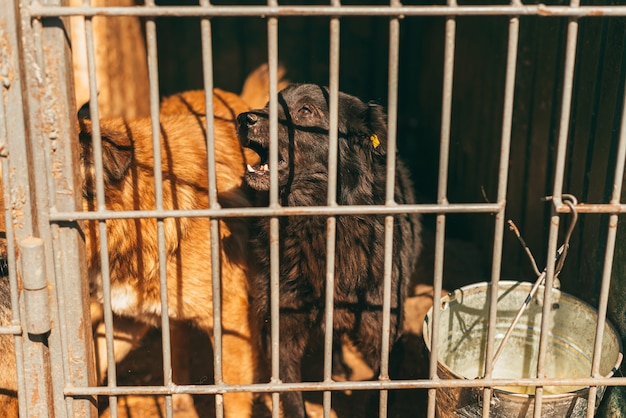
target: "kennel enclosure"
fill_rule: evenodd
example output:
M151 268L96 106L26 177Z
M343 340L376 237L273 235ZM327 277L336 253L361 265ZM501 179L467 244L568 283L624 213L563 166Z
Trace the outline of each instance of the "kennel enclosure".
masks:
M626 6L617 1L523 3L519 2L346 2L340 3L227 1L118 3L7 0L0 10L0 74L3 96L0 105L0 138L13 321L0 327L0 334L14 336L21 417L78 417L98 415L96 397L107 398L114 418L119 395L159 395L165 397L165 414L173 417L172 394L186 393L216 396L215 414L221 417L221 394L237 389L272 393L274 407L281 390L322 391L325 414L330 414L333 392L370 389L380 391L380 408L374 415L395 416L389 394L416 390L427 395L416 416L435 416L435 391L448 387L482 387L488 400L493 386L509 385L547 386L572 384L544 377L546 345L539 349L538 378L495 382L488 366L483 379L442 381L436 375L437 358L427 359L426 376L404 379L388 379L389 353L384 353L380 379L368 382L334 382L331 367L332 336L326 338L323 380L283 386L278 381L278 361L272 363L273 382L237 388L220 382L220 348L214 350L215 384L176 384L171 378L172 346L166 314L162 323L163 384L119 386L113 369L105 385L96 384L81 222L125 217L162 219L185 216L233 217L250 216L323 216L419 212L432 235L432 269L433 299L438 301L443 292L475 281L508 279L535 280L519 242L507 230L506 220L514 219L541 266L546 266L546 287L554 285L555 255L571 209L561 201L564 194L575 194L580 219L560 281L560 288L591 304L598 312L598 329L603 330L607 316L625 336L624 232L619 223L624 208L622 188L626 140L625 94L626 68ZM143 79L134 83L148 93L123 96L139 113L157 120L160 97L185 89L219 87L238 92L247 73L262 61L270 63L270 111L276 116L277 66L283 64L291 81L310 81L330 86L331 110L338 90L381 102L388 113L390 151L396 148L409 161L421 203L407 206L348 207L282 208L274 195L268 208L212 209L187 214L157 208L151 212L114 213L103 208L83 213L76 133L75 58L77 44L70 34L69 18L84 22L87 85L92 113L121 111L100 107L96 96L109 94L96 73L101 63L93 26L134 17L145 57L142 66L131 65ZM588 377L574 380L576 384L590 386L589 409L594 411L596 387L608 386L597 416L626 416L625 380L619 372L611 379L598 376L599 344ZM459 260L451 259L446 244L454 239L469 243L479 256L476 271L467 271L467 277L449 277ZM489 358L496 348L491 331L484 355ZM105 299L105 323L112 324L110 302ZM535 416L541 416L541 395L536 396ZM488 402L481 413L489 417Z

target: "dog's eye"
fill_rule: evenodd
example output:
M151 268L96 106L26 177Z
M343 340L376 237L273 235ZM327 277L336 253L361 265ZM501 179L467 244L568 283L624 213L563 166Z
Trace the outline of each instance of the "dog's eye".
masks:
M312 108L307 105L303 105L298 111L298 114L301 116L309 116L313 114L313 112Z

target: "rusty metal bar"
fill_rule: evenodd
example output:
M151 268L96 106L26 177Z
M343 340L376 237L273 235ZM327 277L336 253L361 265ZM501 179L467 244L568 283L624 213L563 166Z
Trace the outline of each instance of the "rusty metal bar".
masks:
M502 207L495 217L494 244L492 255L491 288L487 335L487 345L485 351L485 370L484 377L491 378L493 371L494 343L496 331L498 290L501 271L504 227L509 165L514 98L519 34L519 17L512 17L509 21L509 25L506 68L505 75L504 107L503 111L502 132L498 178L497 201ZM483 418L489 418L491 403L483 401ZM486 387L483 393L483 399L487 400L491 399L493 388ZM513 0L512 5L519 5L521 0Z
M24 369L23 334L21 319L17 274L16 241L12 215L13 209L13 182L10 176L10 166L13 166L9 146L9 133L20 135L24 133L23 117L17 124L11 118L17 117L16 112L22 113L22 96L18 66L18 58L12 45L17 45L17 16L14 2L10 2L7 7L0 8L0 20L6 23L0 25L0 155L3 184L2 191L4 199L4 215L6 230L7 262L11 308L11 325L0 326L0 334L13 334L18 400L18 413L22 416L26 416L26 407L25 398L26 394ZM7 109L6 103L11 103L16 109Z
M573 17L568 23L564 70L563 88L559 129L553 189L552 194L553 198L560 200L562 195L569 128L571 114L573 81L574 76L578 30L578 21ZM560 217L553 207L549 232L545 286L544 291L544 302L541 326L537 367L537 378L545 377L546 370L545 365L548 347L549 331L551 325L550 314L551 302L555 268L555 256L550 256L557 253ZM537 386L535 393L534 418L541 418L543 398L543 387ZM570 6L575 8L579 6L579 0L571 0Z
M90 116L92 120L92 146L94 154L94 160L97 210L106 210L103 173L102 142L99 112L96 68L93 23L92 18L86 18L84 26L85 30L87 65L90 97L89 102ZM110 272L107 229L105 220L99 220L97 225L99 232L99 246L100 254L101 282L103 297L103 318L105 326L106 357L107 365L107 385L112 388L117 387L117 374L114 350L113 321ZM115 395L108 398L111 418L118 418L118 400ZM90 0L84 0L86 4Z
M163 210L164 205L163 190L162 165L159 110L160 105L159 88L156 25L154 18L150 18L145 22L146 28L146 39L150 96L150 112L152 135L156 210ZM166 243L164 218L157 218L157 233L159 268L161 308L161 330L163 361L164 385L173 386L172 372L171 339L168 300ZM165 410L167 418L173 418L173 404L171 396L165 396ZM154 0L146 0L146 6L154 6Z
M386 206L395 206L396 159L397 141L398 68L399 64L400 23L398 18L391 18L389 24L388 88L387 121L386 192ZM394 217L388 214L385 218L385 234L383 288L383 313L381 355L379 381L390 381L389 373L390 337L392 272L393 266ZM380 390L379 413L380 418L387 416L389 395L387 390ZM390 5L397 6L401 4L400 0L390 0ZM398 280L408 280L408 278L399 278ZM402 306L401 301L397 302ZM401 287L402 283L397 284Z
M573 206L578 214L600 214L604 213L613 214L621 214L626 213L626 204L621 204L617 202L613 202L605 204L596 204L580 203ZM555 209L557 213L570 213L571 211L570 207L562 203L560 199L553 198Z
M602 351L602 344L605 331L609 292L611 283L611 277L619 217L616 213L610 215L609 219L605 254L598 306L598 320L595 338L591 372L591 377L601 377L599 373ZM621 198L626 158L626 89L624 93L620 131L620 136L616 159L616 164L612 190L611 203L619 203ZM587 410L587 418L592 418L595 414L598 386L591 386L589 392Z
M454 16L450 15L446 18L445 28L444 65L443 74L442 107L440 142L440 151L437 202L440 206L448 204L447 195L448 169L449 161L453 82L456 34L456 21ZM435 258L433 288L433 306L437 306L440 299L443 285L443 273L446 213L440 212L436 218L435 245ZM439 320L439 309L433 309L430 353L429 376L432 381L439 381L438 370ZM436 409L436 389L429 389L427 413L428 418L434 418ZM449 9L457 8L457 0L448 0Z
M328 180L327 203L329 207L337 207L337 189L338 135L338 105L340 50L340 21L336 17L330 19L329 71L329 139L328 172L329 176ZM336 253L336 216L329 216L326 225L326 274L325 307L324 313L325 317L323 378L325 382L332 382L333 331L335 275ZM323 394L323 412L324 418L331 418L331 392L326 390ZM331 5L336 8L340 8L341 4L339 0L332 0Z
M538 379L545 377L545 363L547 355L549 335L549 329L551 324L550 317L550 309L552 309L551 299L554 280L555 264L555 257L548 257L546 271L545 285L543 295L543 305L539 346L537 371L536 375ZM556 254L560 219L558 215L553 212L551 219L548 244L547 254ZM538 385L535 391L534 418L541 418L543 396L543 387Z
M213 98L213 62L211 21L204 17L201 21L201 33L203 80L204 84L206 125L207 157L209 208L219 209L220 207L217 196L217 183L215 153L215 132ZM214 345L213 349L214 359L214 381L216 385L223 385L222 324L221 268L220 229L220 219L210 218L211 269L213 308L213 329ZM223 394L216 394L215 406L216 410L216 418L222 418L224 414ZM210 7L210 2L206 0L201 0L201 7Z
M280 335L279 318L280 306L279 302L280 282L279 218L275 215L270 218L270 234L269 238L270 256L270 283L271 351L271 374L270 383L280 383ZM268 63L270 79L269 91L270 95L269 102L269 138L270 142L269 153L269 167L278 167L278 32L278 18L269 16L267 23L268 57ZM278 197L278 170L271 169L270 176L269 207L275 210L277 215L281 212ZM277 418L281 417L280 408L280 392L272 392L272 417ZM268 7L277 7L278 0L268 0Z
M36 3L28 7L28 13L33 17L66 16L82 15L87 16L133 16L146 17L169 16L174 17L253 16L279 17L292 16L388 16L392 17L425 16L496 16L500 15L511 16L574 17L580 18L613 17L626 16L626 6L621 5L609 6L583 6L579 7L559 6L551 6L540 4L511 6L507 5L475 6L471 5L457 6L403 6L399 7L389 6L343 6L339 9L329 6L279 6L275 3L264 6L215 6L208 8L200 8L196 6L164 6L152 7L146 6L112 7L46 7Z
M108 211L94 211L90 212L74 211L59 211L50 214L50 222L59 222L85 220L127 219L151 218L210 217L222 218L260 216L290 216L343 214L341 215L360 214L392 214L415 213L429 214L444 213L496 213L500 211L500 203L445 203L443 204L407 204L390 207L379 205L364 205L342 206L335 208L329 208L325 206L270 208L229 208L198 210L178 210ZM579 203L573 207L580 214L626 213L626 204L589 204ZM571 212L570 208L559 200L553 199L556 213L562 214Z
M408 213L436 214L441 213L495 213L499 211L501 205L494 203L470 203L456 204L444 203L442 204L406 204L394 206L376 205L360 205L340 206L332 208L325 206L295 207L226 208L199 210L154 210L132 211L105 211L81 212L77 211L52 213L49 218L53 222L59 222L81 220L128 219L151 218L210 217L223 218L261 216L268 217L272 216L335 215L403 214Z
M485 386L493 387L520 386L527 386L531 387L544 385L559 386L587 386L591 385L608 386L626 386L626 377L586 377L582 378L534 378L512 379L459 379L433 380L429 379L407 380L394 380L387 382L375 380L369 381L321 382L278 383L230 386L200 385L175 385L171 387L159 386L127 386L115 388L102 387L66 388L65 394L69 396L102 395L122 395L126 394L139 395L157 395L185 393L203 395L232 392L251 392L268 393L290 391L322 391L327 390L334 391L357 390L392 390L440 388L481 388Z
M24 205L23 224L15 230L18 241L30 235L44 240L45 267L51 293L50 312L53 323L59 325L43 336L29 335L23 346L26 376L26 414L42 417L53 415L60 418L75 414L94 416L97 412L92 398L65 399L63 390L66 385L82 386L94 383L95 377L88 364L92 363L93 349L89 324L81 319L86 316L88 296L83 262L84 249L76 223L50 224L48 217L51 210L74 211L80 207L80 183L73 164L77 159L77 148L67 140L75 135L75 105L73 101L69 53L64 21L57 18L43 20L31 19L26 10L29 5L20 1L21 16L14 15L12 19L18 23L20 61L13 75L18 79L24 75L24 83L21 88L25 98L20 109L21 115L14 115L16 120L21 119L27 125L21 136L13 137L9 132L9 147L23 163L10 169L25 172L14 185L20 188L24 198L18 205ZM62 2L56 0L47 2L58 6ZM39 170L24 170L24 167L35 167ZM10 2L17 8L18 2Z

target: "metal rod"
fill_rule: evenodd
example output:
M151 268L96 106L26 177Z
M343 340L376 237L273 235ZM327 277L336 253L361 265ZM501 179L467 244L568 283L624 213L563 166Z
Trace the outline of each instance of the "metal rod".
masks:
M398 18L392 18L389 23L388 89L387 116L386 202L386 206L395 206L396 159L397 141L398 69L399 63L400 23ZM381 355L379 380L386 381L390 380L389 371L389 361L391 342L390 338L391 324L391 300L393 267L394 217L389 215L385 217L385 234L383 288L383 313ZM383 418L387 416L389 393L385 390L380 390L379 416ZM390 5L397 6L401 4L399 0L390 0ZM399 276L398 280L409 280ZM398 287L403 285L399 282Z
M53 222L60 222L82 220L103 220L153 218L209 217L221 218L242 217L298 216L335 215L405 214L410 213L435 214L442 213L497 213L500 209L502 204L492 203L480 203L454 204L444 203L442 204L405 204L393 206L379 205L349 205L330 208L326 206L290 207L229 208L213 209L181 210L148 210L126 211L110 211L104 210L88 212L60 212L51 214L49 219Z
M99 211L106 210L106 205L104 192L102 142L99 111L95 54L93 23L92 18L86 18L84 23L87 55L87 63L89 87L89 110L92 123L92 145L94 156L96 195L97 207ZM107 363L107 385L111 388L117 387L117 377L114 350L114 337L111 292L111 285L106 220L102 219L97 224L99 239L101 277L103 296L103 318L105 326L106 357ZM108 400L112 418L118 418L118 400L116 396L110 396Z
M208 180L208 188L209 208L214 209L219 209L216 168L215 151L215 131L213 97L213 55L211 22L209 18L202 18L201 23L202 67L203 73L206 125L207 160ZM216 385L224 385L223 376L222 317L221 264L220 219L211 218L210 223L212 296L213 302L214 380ZM224 414L224 402L222 394L216 394L215 404L216 412L216 418L222 418ZM210 7L210 2L206 0L201 0L200 7Z
M329 207L336 207L338 159L338 105L340 50L340 22L338 18L330 18L329 71L329 144L328 167L329 178L328 182L327 203ZM325 382L332 382L332 376L333 334L335 273L336 255L336 217L331 216L327 219L326 236L327 241L326 248L326 265L325 314L324 353L323 378ZM326 390L323 394L323 410L324 418L331 418L331 392ZM331 4L338 9L341 5L339 0L332 0Z
M565 165L572 101L572 95L578 31L578 21L573 17L568 23L567 39L566 43L562 100L558 140L556 145L557 149L552 196L556 199L560 199L562 195ZM537 377L544 377L548 346L551 304L553 281L555 277L556 260L549 256L547 264L544 293L544 304L543 308L537 365ZM548 244L548 254L556 254L560 219L557 212L552 207L552 211ZM537 387L535 393L534 418L541 418L543 397L543 387ZM579 5L579 0L571 0L570 6L576 9Z
M559 6L549 6L542 4L529 5L475 6L404 6L400 7L386 6L344 6L337 8L330 6L280 6L276 5L258 6L213 6L209 8L200 8L196 6L160 6L156 7L142 6L114 7L71 7L45 6L34 2L27 11L32 17L71 16L124 16L157 17L161 16L180 17L249 16L254 17L263 16L270 17L307 16L393 16L397 17L420 16L496 16L500 15L513 16L572 17L600 18L626 16L626 5L606 6L583 6L579 7Z
M502 134L498 178L497 201L501 206L501 210L495 215L494 239L491 278L491 290L488 322L487 341L488 341L485 352L485 370L484 374L487 378L492 376L493 367L489 360L493 354L497 316L497 308L496 304L501 271L507 188L512 124L518 49L519 45L519 17L515 16L510 19L509 25L505 79L504 104L502 126ZM490 413L490 402L483 402L483 416L487 417ZM486 387L483 392L483 399L491 399L492 388ZM521 5L520 0L512 0L512 5Z
M452 16L448 16L445 27L445 41L441 123L440 142L440 152L437 203L441 205L447 204L447 190L451 121L456 31L456 19ZM434 381L438 380L438 357L439 331L438 327L440 312L439 305L443 284L443 270L444 258L446 214L440 212L436 218L435 258L434 273L433 307L429 372L430 379ZM436 410L436 392L433 388L428 393L428 405L427 414L428 418L434 418ZM448 0L448 5L452 8L458 7L456 0Z
M600 366L602 355L602 346L606 323L606 318L608 307L608 298L611 282L611 278L619 217L616 213L610 215L609 220L607 236L607 240L598 308L598 320L596 331L591 371L591 376L596 377L600 375ZM619 141L616 160L616 165L612 190L611 203L619 203L621 197L626 157L626 89L623 94L623 102ZM587 418L592 418L595 413L597 386L591 386L589 390L587 413Z
M567 378L549 378L493 379L438 379L394 380L386 382L375 380L371 381L325 382L273 383L262 384L227 386L205 385L174 385L170 387L160 386L127 386L114 388L104 387L69 387L64 390L64 395L73 397L99 395L160 395L186 393L191 394L208 395L218 393L230 393L251 392L266 393L294 391L322 391L327 390L334 391L357 390L393 390L439 388L481 388L485 386L496 387L517 386L527 386L531 387L547 385L554 386L588 386L592 385L607 386L626 386L626 377L595 377Z
M154 170L154 179L156 210L162 210L164 206L162 168L159 108L160 107L157 44L156 23L154 18L150 18L145 22L146 28L146 37L149 85L150 89L150 116L151 120ZM166 241L164 218L157 218L157 235L159 267L159 272L161 307L161 331L163 362L164 384L170 387L173 383L172 374L171 340L168 302ZM173 404L171 396L165 396L165 412L167 418L173 418ZM154 6L154 0L146 0L146 6Z
M280 335L279 318L280 306L279 302L280 286L280 259L279 232L280 228L279 219L274 215L270 220L270 294L271 340L271 383L280 383ZM278 167L278 81L277 77L278 71L278 18L270 17L267 22L268 58L268 63L270 80L269 87L269 138L270 142L269 159L270 167ZM272 168L270 175L269 207L280 212L278 189L278 170ZM272 392L272 418L280 418L280 401L279 392ZM268 0L268 6L278 6L277 0Z
M19 299L19 289L17 275L17 265L16 238L13 225L12 208L11 201L12 195L11 191L13 184L10 174L10 156L8 145L7 115L5 105L4 89L9 86L3 85L0 89L1 93L0 102L0 163L3 181L2 190L4 202L4 212L6 240L7 262L11 307L11 325L0 327L0 335L13 334L13 344L15 356L19 416L26 416L26 411L24 399L26 391L25 386L25 368L22 336L23 332L21 322Z

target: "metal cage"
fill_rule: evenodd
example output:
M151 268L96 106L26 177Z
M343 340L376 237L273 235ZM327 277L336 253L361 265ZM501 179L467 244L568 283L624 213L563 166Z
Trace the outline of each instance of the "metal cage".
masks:
M483 388L483 399L490 399L493 386L537 386L534 417L542 416L542 386L590 386L587 417L594 415L598 385L618 389L626 384L626 377L602 378L598 373L601 344L596 343L589 378L555 379L544 377L547 342L542 339L538 357L537 379L495 379L488 365L483 378L441 380L437 374L437 355L430 356L428 378L399 380L389 379L389 353L383 353L380 377L372 381L335 382L332 378L332 333L325 338L323 381L286 384L279 382L278 351L273 352L271 383L232 386L222 382L220 344L214 349L215 383L204 385L177 385L171 378L171 346L167 300L162 300L163 385L118 386L114 371L105 385L96 384L89 312L89 290L85 278L85 249L79 226L82 220L97 220L103 232L107 219L154 218L162 232L165 217L209 217L213 220L230 217L264 216L272 219L274 238L278 237L278 217L298 215L329 216L360 214L393 214L411 212L432 215L435 227L433 301L442 298L447 219L458 214L488 214L488 256L490 271L485 280L498 283L502 275L509 191L516 95L524 93L516 82L525 63L519 61L520 22L525 18L560 19L566 30L561 48L564 61L558 67L560 109L553 114L554 141L542 143L553 155L552 165L541 169L546 172L550 201L544 219L546 231L544 253L556 255L563 217L572 210L562 199L570 184L567 168L572 154L573 104L584 86L576 81L577 55L582 50L579 24L590 21L625 23L626 5L584 4L577 0L564 4L525 3L519 0L494 4L477 4L450 0L445 4L407 4L393 0L389 4L345 5L336 0L327 5L284 5L275 0L260 5L216 4L203 0L197 5L156 5L154 0L133 7L92 7L87 0L81 6L69 7L64 0L7 0L0 9L0 73L3 83L0 104L0 135L12 316L12 322L0 328L0 334L13 335L15 343L20 417L76 417L97 416L97 397L108 397L113 418L118 395L164 395L166 416L174 416L172 395L183 393L216 396L216 416L223 416L223 393L247 391L272 394L274 416L279 416L278 394L286 390L323 391L324 416L330 416L332 392L374 390L380 393L379 417L388 416L388 392L423 388L428 393L427 407L413 416L435 417L435 391L450 387ZM213 60L212 19L257 17L265 22L270 81L271 142L277 142L277 71L279 63L279 27L291 18L322 18L329 26L328 82L332 112L336 112L340 78L341 34L342 18L371 16L382 17L389 23L378 31L388 35L385 89L390 155L395 155L399 117L398 102L403 86L399 77L405 58L400 43L418 40L401 38L401 28L407 18L438 19L443 23L443 66L438 141L434 201L412 205L397 205L392 200L381 206L335 206L287 208L279 205L275 177L268 208L218 208L190 211L164 210L161 202L154 211L112 212L101 206L91 212L82 212L71 63L67 21L70 16L84 16L89 66L92 117L97 118L98 109L91 21L96 16L136 16L144 18L154 144L159 142L159 61L155 18L200 18L202 79L205 89L212 90L217 63ZM469 16L506 22L506 42L498 138L479 152L494 155L494 201L478 198L450 202L449 187L458 188L463 176L450 178L454 95L455 65L458 20ZM614 79L619 100L615 104L612 138L601 137L597 131L588 133L589 145L604 142L609 149L603 186L608 198L575 204L574 209L583 219L603 216L595 229L595 245L601 240L603 251L593 254L578 252L596 262L595 295L588 298L598 309L596 342L602 340L607 313L616 318L623 313L620 293L626 286L619 263L619 216L626 211L622 196L626 143L624 33L621 38L606 54L614 54L622 63L616 72L597 76ZM495 352L495 305L491 305L485 358L492 358ZM556 269L554 257L546 257L545 287L552 288ZM111 300L105 296L107 340L112 341ZM612 416L626 416L626 407L611 405ZM215 315L216 342L220 334L219 303ZM337 141L337 119L330 128L331 141ZM277 269L273 269L272 286L275 296L278 286ZM104 295L110 292L106 269L103 273ZM482 417L491 416L489 402L483 404ZM161 282L165 283L165 261L161 262ZM277 162L277 148L272 148L270 158ZM436 330L431 351L437 353ZM215 170L215 161L210 158L208 170ZM273 315L272 328L277 330L277 315ZM439 313L435 310L432 318L436 327ZM549 306L550 292L545 293L545 306ZM219 280L215 280L215 292L219 296ZM326 234L335 234L332 222ZM111 343L107 357L113 358ZM331 162L330 173L337 173ZM332 263L332 250L327 256Z

